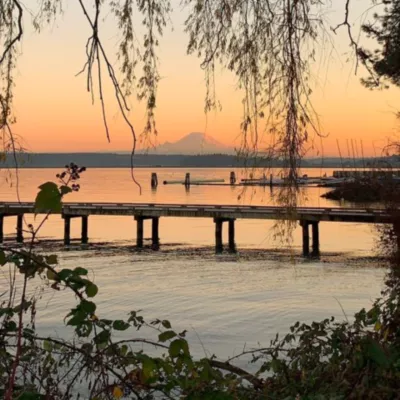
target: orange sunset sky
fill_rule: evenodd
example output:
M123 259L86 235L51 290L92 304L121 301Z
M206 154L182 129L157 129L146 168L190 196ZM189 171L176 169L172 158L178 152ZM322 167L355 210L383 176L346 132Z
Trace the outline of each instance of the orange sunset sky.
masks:
M85 61L85 45L89 32L87 25L77 1L68 0L64 15L59 18L54 26L37 34L29 27L30 19L25 21L25 37L21 45L21 55L16 73L15 110L17 121L15 132L23 138L28 151L128 151L132 144L130 135L116 109L111 90L106 91L108 111L110 121L111 143L107 142L102 123L100 104L97 100L92 106L90 94L86 92L84 76L75 77ZM359 78L366 75L361 67L358 77L354 77L354 61L347 62L351 52L344 30L335 39L335 50L326 45L321 51L319 61L312 67L317 84L313 97L314 105L320 116L323 130L328 137L322 140L316 139L317 150L310 151L310 157L322 151L325 156L338 154L336 142L338 139L343 153L347 155L346 140L363 141L365 156L380 152L388 137L396 136L399 127L394 115L398 108L399 88L382 91L369 91L360 85ZM160 47L161 74L156 115L159 134L157 142L174 141L193 131L203 131L226 145L237 146L241 116L241 93L237 90L234 77L229 72L217 71L217 95L222 104L222 111L210 114L207 120L203 112L205 89L203 72L196 57L186 55L187 38L183 31L183 24L186 14L177 1L173 0L174 11L172 15L174 30L167 29ZM118 36L112 26L114 21L110 20L103 26L102 39L113 56L118 44ZM142 131L145 119L143 107L133 98L129 100L132 106L131 117L138 132ZM327 14L332 27L343 19L344 0L333 0L334 4ZM367 0L355 0L351 14L357 32Z

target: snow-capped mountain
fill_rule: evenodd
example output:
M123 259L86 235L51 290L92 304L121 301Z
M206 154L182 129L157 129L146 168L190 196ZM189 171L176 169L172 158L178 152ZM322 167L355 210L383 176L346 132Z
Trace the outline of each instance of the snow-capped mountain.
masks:
M234 154L234 149L224 145L213 138L212 137L199 132L193 132L174 142L166 142L153 149L149 149L148 153L155 154L186 154L190 155L207 154L217 154L221 153L226 154Z

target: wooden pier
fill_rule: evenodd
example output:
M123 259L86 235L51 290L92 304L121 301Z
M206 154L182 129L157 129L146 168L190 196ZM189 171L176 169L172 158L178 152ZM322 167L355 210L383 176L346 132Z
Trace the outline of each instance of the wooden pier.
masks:
M285 207L232 205L152 204L124 203L65 203L60 213L64 221L64 245L69 245L71 241L70 230L71 218L80 218L82 223L81 238L82 243L88 243L88 220L90 215L128 216L133 217L137 225L136 243L138 248L143 247L144 237L144 220L152 220L152 246L155 250L159 248L160 243L159 234L159 218L164 217L181 217L212 218L215 225L215 247L217 254L223 251L222 231L224 223L228 222L229 251L236 252L235 233L235 220L240 219L250 219L271 220L288 219ZM302 228L303 246L303 256L319 255L320 251L319 222L382 223L391 223L391 218L384 210L376 209L370 209L307 207L299 207L291 218L299 221ZM46 210L36 211L33 203L6 202L8 203L0 203L0 242L3 242L3 226L5 217L17 217L16 238L18 243L23 243L23 214L45 214ZM310 225L312 236L312 250L310 254Z

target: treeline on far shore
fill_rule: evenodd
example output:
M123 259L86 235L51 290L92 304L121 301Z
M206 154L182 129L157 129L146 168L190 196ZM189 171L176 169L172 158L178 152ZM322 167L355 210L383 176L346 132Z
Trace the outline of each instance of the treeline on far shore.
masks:
M20 168L62 168L71 162L91 168L130 168L133 161L134 167L158 167L217 168L230 167L234 168L253 167L268 168L282 168L286 166L283 160L273 159L261 155L256 157L252 156L247 157L243 156L222 154L184 155L138 154L132 159L130 154L116 153L19 153L14 156L13 154L6 154L1 157L0 168L12 168L16 166L16 160ZM363 159L317 158L304 159L298 162L302 168L349 168L394 167L398 168L400 164L399 157L391 157Z

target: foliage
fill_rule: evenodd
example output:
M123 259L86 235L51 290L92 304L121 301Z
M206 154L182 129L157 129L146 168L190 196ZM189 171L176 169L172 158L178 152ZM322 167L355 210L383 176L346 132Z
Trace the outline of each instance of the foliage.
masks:
M399 198L400 188L398 182L390 178L382 179L377 179L377 177L357 177L356 179L341 183L341 184L332 190L322 195L321 197L333 200L341 201L342 200L355 203L382 203L384 204L395 197Z
M359 56L364 63L371 66L374 74L363 82L369 87L378 87L381 83L381 77L396 85L400 85L400 27L399 23L400 19L400 0L384 0L384 11L380 14L376 13L374 16L374 21L363 26L363 30L369 37L375 39L379 46L374 52L364 49L359 49Z

